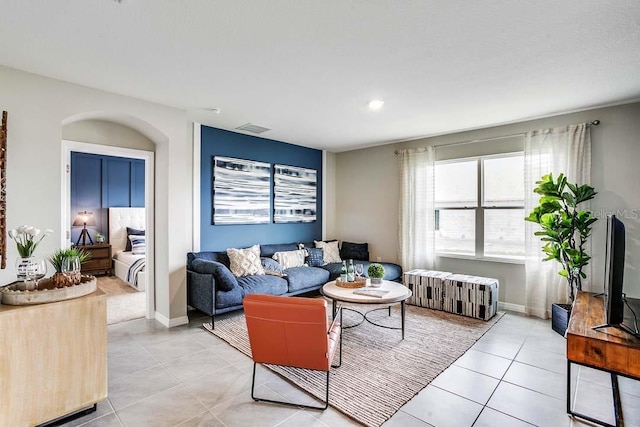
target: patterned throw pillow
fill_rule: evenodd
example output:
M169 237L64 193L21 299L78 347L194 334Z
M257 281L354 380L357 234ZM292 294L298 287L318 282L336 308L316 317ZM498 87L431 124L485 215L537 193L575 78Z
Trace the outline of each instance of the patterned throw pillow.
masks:
M307 254L308 252L307 261L308 265L312 267L319 267L324 265L324 261L323 256L324 250L321 248L307 248Z
M131 244L131 253L135 255L146 255L146 236L142 235L129 235L128 238Z
M306 250L302 249L302 250L289 251L283 252L277 252L273 255L273 259L277 261L281 265L283 269L302 266L305 264Z
M262 256L261 261L265 274L270 275L278 276L279 277L283 277L287 275L283 273L283 268L278 262L271 258L263 257Z
M325 264L342 262L339 251L338 241L332 241L328 242L320 241L314 241L316 248L322 248L324 252L323 257Z
M265 272L260 259L260 249L259 245L255 245L245 249L239 249L231 248L227 249L227 254L230 260L230 269L236 277L240 277L252 275L264 275Z
M141 235L145 235L145 230L140 230L128 227L126 229L127 233L127 237L134 235L140 236ZM131 242L129 238L128 240L127 238L125 246L125 251L127 252L132 250L131 246Z

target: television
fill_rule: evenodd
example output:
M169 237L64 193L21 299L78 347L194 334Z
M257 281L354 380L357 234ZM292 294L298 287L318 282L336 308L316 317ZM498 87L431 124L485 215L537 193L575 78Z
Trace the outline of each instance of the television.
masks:
M594 327L595 330L611 327L615 327L635 336L639 337L635 315L632 311L634 327L632 328L624 324L625 306L626 302L623 290L623 285L625 250L625 226L615 215L609 214L606 218L606 223L607 227L606 236L605 273L604 279L605 313L605 324Z

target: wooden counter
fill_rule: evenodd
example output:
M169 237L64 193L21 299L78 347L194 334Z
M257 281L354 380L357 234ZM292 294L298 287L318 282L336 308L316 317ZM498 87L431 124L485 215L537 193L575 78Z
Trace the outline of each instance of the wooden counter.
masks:
M107 342L106 297L102 291L98 290L92 294L79 298L52 303L26 306L0 305L0 426L31 426L43 423L85 408L105 399L107 395Z

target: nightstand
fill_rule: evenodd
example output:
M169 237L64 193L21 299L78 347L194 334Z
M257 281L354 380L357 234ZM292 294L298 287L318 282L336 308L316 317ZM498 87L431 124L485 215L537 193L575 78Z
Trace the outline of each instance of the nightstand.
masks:
M110 244L96 244L92 245L79 245L75 247L91 254L91 258L83 263L81 266L81 270L82 274L89 274L93 275L98 274L106 274L110 276L113 274L112 271L111 246Z

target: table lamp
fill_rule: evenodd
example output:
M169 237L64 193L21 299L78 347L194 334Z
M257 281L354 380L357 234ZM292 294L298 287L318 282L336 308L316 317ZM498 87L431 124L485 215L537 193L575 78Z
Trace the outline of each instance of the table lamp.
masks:
M96 222L92 212L86 211L87 210L79 212L76 216L72 225L75 226L84 226L75 244L77 247L82 239L82 246L86 245L86 240L88 237L90 244L94 244L87 229L87 225L91 226L95 226Z

